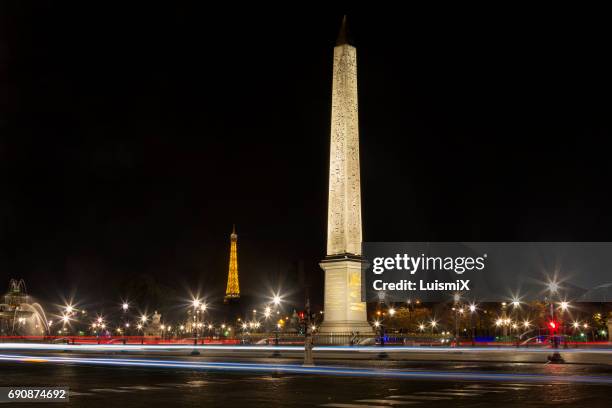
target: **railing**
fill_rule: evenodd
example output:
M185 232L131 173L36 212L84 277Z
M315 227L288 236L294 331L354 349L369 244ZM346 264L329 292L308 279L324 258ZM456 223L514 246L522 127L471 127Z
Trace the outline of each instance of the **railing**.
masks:
M145 345L166 344L231 345L247 344L252 345L304 345L304 336L299 334L283 333L251 333L242 334L232 337L185 337L181 338L156 336L24 336L0 336L0 343L28 343L67 344L114 344ZM533 347L550 347L550 342L546 340L524 344L504 339L493 341L487 338L476 338L473 343L471 339L462 338L455 344L452 337L434 334L386 334L383 338L373 334L369 335L348 333L333 333L329 334L314 334L314 345L363 345L380 346L384 345L393 346L446 347L493 347L511 346L524 348ZM560 343L560 347L610 346L609 342L605 341L595 342L578 341L568 338Z

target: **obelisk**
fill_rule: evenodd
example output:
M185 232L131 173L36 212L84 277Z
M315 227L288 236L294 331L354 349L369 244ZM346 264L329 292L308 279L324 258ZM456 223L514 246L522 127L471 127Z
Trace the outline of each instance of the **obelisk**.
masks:
M361 214L359 147L357 86L356 48L350 44L345 15L334 51L332 103L328 209L327 246L327 257L319 264L325 272L324 305L324 321L320 328L319 333L348 333L352 332L371 333L372 329L367 320L366 305L361 298L361 269L363 262L361 254L362 229Z

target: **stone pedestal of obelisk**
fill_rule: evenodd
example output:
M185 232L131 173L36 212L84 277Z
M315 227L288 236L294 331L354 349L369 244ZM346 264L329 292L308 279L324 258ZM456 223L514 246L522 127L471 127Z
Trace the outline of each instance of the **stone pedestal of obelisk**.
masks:
M325 273L324 310L324 321L319 330L320 334L360 332L365 334L373 332L367 320L366 305L361 298L361 269L363 262L361 255L362 230L361 217L359 146L357 88L356 48L349 43L345 17L334 51L332 105L330 156L328 217L327 256L320 264Z

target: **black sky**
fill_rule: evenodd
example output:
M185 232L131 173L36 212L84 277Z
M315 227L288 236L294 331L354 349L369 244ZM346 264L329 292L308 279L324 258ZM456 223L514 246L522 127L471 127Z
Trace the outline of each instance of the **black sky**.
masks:
M189 287L220 298L226 280L230 227L236 222L239 236L239 262L243 291L262 293L285 276L284 289L296 282L300 261L314 288L313 297L320 302L322 274L316 263L324 256L332 59L333 45L343 13L318 11L266 12L218 12L209 7L142 6L131 10L116 6L82 9L43 2L2 5L0 96L0 286L11 277L24 277L32 294L51 300L75 290L79 299L129 297L120 282L146 274L186 295ZM404 14L363 10L349 13L349 24L358 52L364 238L368 241L611 241L610 156L611 83L610 28L591 17L493 13L485 20L479 14L413 10Z

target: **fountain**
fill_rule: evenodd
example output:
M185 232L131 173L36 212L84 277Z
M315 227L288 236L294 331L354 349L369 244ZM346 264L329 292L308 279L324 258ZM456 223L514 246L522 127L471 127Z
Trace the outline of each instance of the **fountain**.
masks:
M47 334L49 330L47 319L43 309L39 303L32 303L30 298L27 294L26 287L24 280L11 279L9 283L9 290L4 297L4 303L0 303L0 335L5 336L38 336Z

